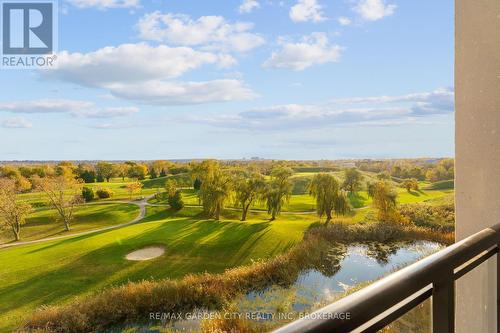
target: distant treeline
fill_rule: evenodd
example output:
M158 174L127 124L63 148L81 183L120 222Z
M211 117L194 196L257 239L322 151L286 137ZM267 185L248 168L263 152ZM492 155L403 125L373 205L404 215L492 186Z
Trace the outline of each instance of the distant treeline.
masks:
M78 163L66 161L35 164L31 162L24 164L5 164L0 166L0 178L6 178L15 179L19 188L23 191L29 191L32 187L31 179L35 176L42 178L62 175L79 179L86 183L103 182L109 182L111 178L126 178L139 180L152 179L169 175L188 174L199 162L175 162L163 160L148 162L138 162L134 161L120 162L95 161ZM353 160L348 162L349 166L355 165L359 170L379 173L383 173L396 179L402 179L413 178L419 180L426 180L433 182L454 179L454 159L439 159L430 161L421 159L405 160ZM295 172L308 172L312 173L337 171L345 168L347 161L330 161L326 160L308 161L261 160L257 161L239 160L219 161L222 166L229 168L239 167L258 172L264 175L270 175L272 170L278 167L289 167ZM297 189L293 192L303 192L303 189Z
M417 160L365 160L356 162L356 165L360 170L378 173L386 173L393 177L401 179L414 178L421 181L426 180L431 182L435 182L445 180L450 180L454 179L454 159L443 159L427 162L419 159Z

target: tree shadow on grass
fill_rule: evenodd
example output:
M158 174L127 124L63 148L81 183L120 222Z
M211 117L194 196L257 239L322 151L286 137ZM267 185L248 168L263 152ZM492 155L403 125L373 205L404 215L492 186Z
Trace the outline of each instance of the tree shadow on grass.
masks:
M154 228L128 239L124 244L130 245L132 250L155 243L161 243L166 250L163 261L167 262L169 257L174 259L184 268L196 266L196 271L204 271L215 266L222 266L226 268L241 264L248 261L249 257L259 245L259 241L269 230L270 222L262 222L252 223L229 221L201 220L193 218L170 220L166 223L160 224Z
M181 210L175 210L169 207L160 207L150 206L146 215L146 217L141 220L141 223L148 222L154 222L166 220L172 218L190 218L194 217L199 218L203 218L203 213L200 208L185 208ZM149 213L150 211L154 211L154 213Z
M34 249L26 253L34 253L46 250L60 246L68 245L79 241L85 240L85 239L101 235L112 232L120 229L118 228L114 229L106 230L94 232L89 232L88 234L77 236L72 237L68 236L68 238L63 239L59 240L47 241L47 242L51 243L47 245L36 249ZM33 245L37 245L35 242Z
M55 304L64 301L69 300L76 296L84 294L94 290L98 290L102 286L102 282L128 268L132 264L126 263L115 264L105 263L100 263L98 259L108 255L110 251L113 252L113 246L107 246L90 252L54 269L41 268L42 273L35 274L28 278L23 280L22 276L19 277L20 282L5 286L0 287L0 314L9 316L9 312L24 308L22 316L29 316L31 310L43 305ZM37 250L39 251L48 249L54 246L64 246L65 243L80 241L91 236L82 236L74 239L65 240ZM120 283L126 282L126 279L122 279L115 282ZM64 254L62 251L60 260L64 260ZM25 258L18 258L21 260L29 260L29 257ZM27 253L37 252L31 251Z
M414 196L418 197L423 196L427 196L427 194L421 190L411 190L409 191L408 192L408 193Z
M123 237L127 234L113 235L112 230L74 237L58 241L29 251L25 257L19 260L32 260L28 254L39 253L59 246L63 250L67 245L79 242L84 242L91 237L115 237L116 241L73 258L72 261L57 267L57 260L64 260L65 255L64 251L60 251L60 258L54 258L54 269L43 267L42 272L29 277L17 283L0 287L0 313L6 313L22 308L29 310L44 304L53 304L68 300L73 297L106 287L144 279L181 277L189 273L213 272L218 274L226 269L250 262L250 256L258 251L262 239L269 236L269 222L245 222L202 220L192 217L169 220L144 230L139 230L135 236ZM164 255L150 261L138 262L127 261L124 256L133 250L152 245L163 245L167 251ZM272 245L266 253L267 257L291 248L294 242L290 241L285 244L278 242ZM138 224L127 228L138 228Z

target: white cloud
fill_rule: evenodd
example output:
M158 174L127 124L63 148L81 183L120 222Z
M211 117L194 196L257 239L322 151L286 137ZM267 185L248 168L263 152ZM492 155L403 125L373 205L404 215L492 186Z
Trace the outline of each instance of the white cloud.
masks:
M15 113L35 114L58 113L65 113L75 117L92 118L105 118L124 117L139 112L139 109L135 107L118 107L98 108L91 102L75 100L55 99L42 99L38 100L19 101L4 103L0 103L0 111ZM14 119L22 119L20 118L11 118Z
M5 111L15 113L59 113L76 112L93 107L93 103L84 101L57 99L40 99L42 100L22 101L8 102L4 103L0 102L0 111Z
M189 117L186 121L201 123L224 128L238 128L259 131L294 130L308 130L322 128L330 128L336 126L353 124L360 125L373 124L380 125L396 119L406 118L409 114L408 109L401 107L373 108L349 108L339 109L326 105L316 105L286 104L244 111L234 115L213 115L209 117L201 117L197 116Z
M341 54L342 48L337 45L330 45L328 38L325 33L313 33L313 34L303 37L301 42L289 42L282 40L280 42L282 48L278 51L272 53L271 57L264 62L263 66L267 68L284 68L299 71L303 70L314 65L319 65L338 61Z
M139 112L139 109L135 107L111 107L107 108L99 109L84 111L74 112L73 115L78 117L89 118L107 118L124 117L129 116L138 112Z
M47 77L60 79L87 86L105 86L110 83L117 82L139 82L144 80L173 78L178 77L191 70L196 69L205 64L217 64L220 59L218 55L208 52L200 52L187 47L170 47L163 45L154 47L143 43L137 44L123 44L116 47L106 47L86 54L63 51L58 54L58 68L42 71Z
M322 6L317 3L317 0L298 0L298 2L290 8L289 15L292 21L297 22L308 22L306 21L319 22L323 21L326 19L322 10Z
M347 26L352 24L352 22L350 18L346 17L340 17L339 16L338 21L341 26Z
M227 52L233 51L240 52L247 52L265 43L265 40L259 35L248 31L253 30L253 24L244 22L228 23L223 16L202 16L195 20L191 19L189 15L167 13L165 14L158 11L144 15L138 22L137 28L142 39L169 43L169 44L185 46L198 46L203 47L208 50L217 50Z
M79 8L88 8L95 7L100 9L113 8L123 8L138 7L140 2L139 0L68 0L68 2L75 6Z
M201 82L182 82L160 81L149 81L138 84L121 84L117 83L109 87L111 92L116 96L122 98L150 104L168 105L191 104L196 104L216 102L223 102L237 100L245 100L255 98L256 94L239 80L229 79L228 79Z
M239 13L250 13L255 9L261 8L260 7L260 5L258 1L254 0L243 0L241 4L238 9Z
M236 65L237 65L238 61L232 56L228 54L222 54L218 56L218 65L217 63L218 68L225 69L233 67Z
M43 75L48 78L71 82L84 86L98 88L106 90L113 96L153 104L195 104L209 102L219 102L248 99L257 96L239 80L217 80L201 82L185 82L172 80L191 70L198 68L205 64L213 64L220 68L226 68L235 64L236 60L231 55L196 51L188 47L168 47L164 45L153 47L142 43L140 44L126 44L115 47L108 47L86 54L62 52L58 57L58 68L42 71Z
M439 89L432 92L418 93L396 96L367 97L335 100L327 104L288 104L248 110L234 114L219 114L206 117L187 117L186 121L208 124L216 127L245 129L255 131L296 130L294 129L309 130L349 125L364 126L392 126L413 123L430 123L425 116L441 115L453 113L454 109L453 98L453 91L449 89Z
M334 104L338 104L379 105L377 104L413 103L409 110L410 113L415 116L419 116L452 112L454 111L454 92L452 88L441 88L431 92L415 93L398 96L386 96L366 97L356 98L338 99L331 102Z
M4 120L2 123L2 127L7 128L30 128L33 126L32 125L29 121L24 118L20 117L12 117L14 118L9 118Z
M359 122L357 123L375 120L388 119L408 114L406 109L398 107L388 108L342 108L338 109L329 105L310 105L291 104L287 105L280 105L267 108L258 109L241 112L239 116L246 120L252 121L263 122L271 119L291 124L295 123L299 126L301 122L306 126L313 124L322 125L332 124Z
M87 126L90 128L104 130L114 130L125 129L135 127L138 125L136 123L135 125L129 124L118 124L104 123L102 124L98 124Z
M370 21L374 21L379 20L385 17L393 15L397 6L393 4L386 4L384 0L360 0L357 4L353 9L365 20Z

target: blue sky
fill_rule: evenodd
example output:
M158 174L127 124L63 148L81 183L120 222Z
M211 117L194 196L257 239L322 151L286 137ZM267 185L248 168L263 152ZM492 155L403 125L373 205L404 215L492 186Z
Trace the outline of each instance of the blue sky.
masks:
M0 122L0 160L121 159L232 158L318 159L453 156L453 1L353 0L236 0L232 1L144 0L59 0L59 39L58 68L47 70L0 70Z

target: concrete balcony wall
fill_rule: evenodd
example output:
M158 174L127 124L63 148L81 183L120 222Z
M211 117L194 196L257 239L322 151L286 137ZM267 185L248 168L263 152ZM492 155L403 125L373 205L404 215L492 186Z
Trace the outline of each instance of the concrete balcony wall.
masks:
M456 56L455 67L456 115L456 213L457 241L485 228L500 222L500 0L456 0ZM496 332L497 319L496 306L497 299L496 284L497 280L496 259L489 261L457 282L457 302L456 325L458 333L468 333L472 332L483 333Z

